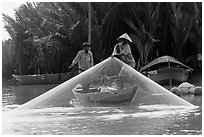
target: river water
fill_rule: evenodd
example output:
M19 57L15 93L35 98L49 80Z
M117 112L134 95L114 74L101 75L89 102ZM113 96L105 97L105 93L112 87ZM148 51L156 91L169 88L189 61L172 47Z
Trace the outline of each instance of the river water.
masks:
M176 106L154 105L135 106L134 104L120 106L104 107L63 107L26 110L14 110L20 105L56 86L57 85L25 85L21 86L4 86L2 94L2 134L19 135L83 135L202 135L202 96L186 95L180 96L184 99L195 105L197 107L193 108Z

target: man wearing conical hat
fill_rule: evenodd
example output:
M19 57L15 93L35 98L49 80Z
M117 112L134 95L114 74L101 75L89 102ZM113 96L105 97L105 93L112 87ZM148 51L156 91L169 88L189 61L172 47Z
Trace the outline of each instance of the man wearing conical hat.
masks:
M131 48L130 50L130 45L129 45L132 41L130 37L129 37L127 33L126 33L122 35L117 39L119 42L119 43L115 45L114 50L112 54L113 57L116 57L120 59L124 62L130 66L134 68L135 66L135 61L132 55Z

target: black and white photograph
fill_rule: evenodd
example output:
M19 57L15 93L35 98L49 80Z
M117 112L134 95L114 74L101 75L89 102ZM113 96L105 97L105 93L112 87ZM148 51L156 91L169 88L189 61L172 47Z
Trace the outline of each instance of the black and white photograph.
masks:
M109 1L12 1L1 1L2 27L2 70L2 135L202 135L202 1Z

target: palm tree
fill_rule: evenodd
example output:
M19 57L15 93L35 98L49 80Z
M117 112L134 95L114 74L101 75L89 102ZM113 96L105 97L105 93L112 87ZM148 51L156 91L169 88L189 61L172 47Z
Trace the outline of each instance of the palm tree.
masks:
M140 58L141 63L142 67L145 63L146 65L148 55L151 48L156 40L152 37L155 37L153 36L158 26L162 25L158 23L159 18L158 13L158 8L157 4L153 3L154 4L148 3L115 3L112 7L109 14L102 27L101 47L103 47L103 57L105 58L110 55L113 49L113 46L116 42L117 37L126 32L130 35L133 40L134 45L132 46L133 52L136 50L139 51L134 53L140 53L139 54L139 56L135 56L135 58Z
M157 57L168 53L168 49L176 49L176 53L169 53L182 60L183 56L182 53L189 41L192 43L196 43L198 50L201 46L201 26L202 18L201 14L202 4L198 3L191 3L186 5L185 3L135 3L93 2L90 7L91 9L91 40L95 63L97 63L111 55L116 39L121 35L126 32L130 35L133 40L133 44L131 46L135 59L140 60L140 65L143 66L149 61ZM36 73L38 69L42 73L57 73L66 71L63 67L70 64L77 52L80 49L83 42L88 40L88 2L71 2L67 3L63 2L37 2L35 3L27 3L20 6L18 10L15 11L15 19L3 14L3 20L7 23L5 27L11 36L13 44L13 49L15 57L15 63L19 72L27 74ZM194 9L192 13L190 9Z
M189 37L193 26L194 16L190 14L186 13L183 10L182 12L182 8L185 8L185 3L171 3L172 9L172 13L174 16L174 18L172 22L171 23L171 28L172 34L175 44L175 48L177 52L176 54L178 59L182 61L183 61L183 56L182 56L185 44Z
M7 39L9 40L2 41L2 77L6 77L9 78L13 72L13 65L12 67L13 59L13 54L12 47L12 43L11 39Z
M159 41L154 38L155 32L159 26L160 27L162 25L159 21L159 5L155 3L141 3L140 8L140 9L138 12L135 7L133 11L134 13L136 19L137 19L139 27L136 27L131 20L126 20L126 22L132 30L134 30L131 36L133 40L134 45L136 46L140 56L139 56L140 66L143 66L147 64L148 58L150 54L150 50L154 47L154 43Z

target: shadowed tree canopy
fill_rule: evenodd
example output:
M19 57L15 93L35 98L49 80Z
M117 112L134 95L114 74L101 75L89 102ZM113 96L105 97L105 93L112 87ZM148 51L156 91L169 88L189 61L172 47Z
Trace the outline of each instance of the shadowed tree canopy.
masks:
M131 45L131 49L134 57L137 62L138 66L143 66L153 59L163 55L169 55L174 57L184 63L188 63L191 58L197 56L197 53L201 53L202 33L202 3L196 3L192 2L188 3L182 2L175 2L173 3L167 2L98 2L93 2L91 5L91 46L94 57L95 64L107 58L111 55L114 46L117 42L117 38L125 32L129 34L133 41ZM11 74L15 72L16 74L57 73L66 72L73 59L81 48L83 42L88 40L88 2L38 2L34 3L28 2L21 5L15 12L15 18L12 18L5 14L3 14L3 19L6 23L5 27L11 38L11 52L4 52L13 58L6 61L7 66L12 66L8 73ZM3 48L3 50L10 50L7 48Z

